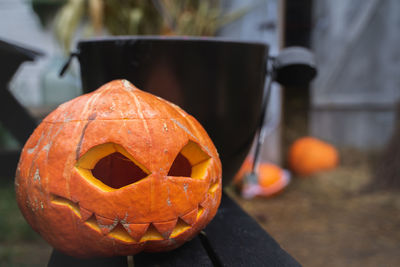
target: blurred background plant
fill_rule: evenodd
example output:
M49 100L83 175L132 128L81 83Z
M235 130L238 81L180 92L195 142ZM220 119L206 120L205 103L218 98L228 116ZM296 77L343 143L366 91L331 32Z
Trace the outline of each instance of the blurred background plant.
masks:
M244 7L229 13L223 12L220 0L204 0L200 1L194 0L106 0L68 0L57 13L55 20L55 34L57 39L65 50L68 51L75 35L79 30L79 25L84 25L82 33L85 37L94 36L98 36L106 34L115 35L180 35L203 36L214 36L221 27L240 18L250 10L250 6Z

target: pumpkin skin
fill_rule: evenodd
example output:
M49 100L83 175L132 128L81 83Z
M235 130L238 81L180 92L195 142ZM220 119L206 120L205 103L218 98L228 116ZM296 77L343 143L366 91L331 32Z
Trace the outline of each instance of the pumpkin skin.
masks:
M288 157L289 164L292 171L301 176L305 176L313 174L320 171L332 169L336 167L338 163L339 159L338 151L331 145L316 138L312 137L303 137L298 139L294 142L290 148L289 152Z
M175 105L138 89L125 80L115 80L104 85L94 92L81 96L61 105L44 119L31 136L23 148L17 170L15 183L17 200L22 213L33 229L41 234L54 248L72 256L84 258L99 256L130 255L143 251L154 252L174 249L193 237L210 222L216 213L220 202L222 169L216 148L201 125L191 116Z

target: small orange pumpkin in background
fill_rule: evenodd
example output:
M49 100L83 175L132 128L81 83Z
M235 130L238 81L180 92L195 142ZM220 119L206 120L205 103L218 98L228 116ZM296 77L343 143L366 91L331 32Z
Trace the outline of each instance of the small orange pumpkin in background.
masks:
M282 192L284 188L288 185L291 179L289 172L283 169L278 166L271 163L263 162L260 163L257 170L258 184L250 184L243 180L246 174L250 173L252 169L253 161L252 157L247 157L243 163L240 169L236 175L235 175L233 183L241 189L242 196L246 198L251 198L255 196L270 197L278 194Z
M207 225L217 212L221 196L221 164L215 147L205 131L195 119L173 104L138 89L125 80L117 80L106 84L94 92L79 97L61 105L42 121L26 143L21 155L15 180L18 204L24 216L33 229L40 233L54 248L76 257L130 255L143 251L162 251L176 248L192 238Z
M336 167L338 163L339 157L338 152L335 147L314 137L303 137L295 141L290 148L288 156L288 159L291 170L297 174L302 176L309 175L319 171L332 169Z

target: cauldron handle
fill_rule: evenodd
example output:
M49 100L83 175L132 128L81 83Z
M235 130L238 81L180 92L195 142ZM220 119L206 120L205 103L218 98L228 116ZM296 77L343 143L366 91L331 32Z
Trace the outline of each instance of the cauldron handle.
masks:
M76 57L78 58L79 56L79 52L75 51L77 52L71 52L67 60L64 64L59 73L59 77L62 77L65 73L69 66L73 58Z
M317 71L314 55L310 50L302 47L289 47L284 49L275 57L269 57L268 62L267 83L265 87L266 88L263 96L261 115L257 132L256 134L257 142L255 149L251 173L246 176L247 182L256 183L258 179L256 171L259 163L259 157L260 149L263 144L265 139L277 126L277 120L272 119L265 121L267 117L267 108L271 92L271 86L274 80L275 81L284 86L291 86L298 87L307 86L316 75Z

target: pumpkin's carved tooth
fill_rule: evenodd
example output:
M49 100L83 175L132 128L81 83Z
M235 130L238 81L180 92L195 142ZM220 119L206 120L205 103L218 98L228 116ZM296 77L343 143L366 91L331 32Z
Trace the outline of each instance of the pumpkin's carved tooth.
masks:
M208 196L207 196L204 201L203 201L198 205L201 207L207 209L210 207L212 203L211 204L212 199Z
M118 225L107 235L110 236L112 238L128 243L136 243L137 241L131 237L121 223L116 224Z
M174 220L163 222L153 223L153 224L156 229L164 238L164 239L168 239L171 234L177 223L177 219L174 219Z
M133 223L131 224L122 224L125 229L130 236L137 241L141 241L139 240L143 237L147 230L149 226L149 223L139 224L141 223Z
M101 232L94 214L92 214L92 216L87 219L87 221L83 223L88 226L90 227L94 230L98 232Z
M83 206L80 206L81 220L83 221L87 221L93 214L93 212L87 209L82 207Z
M208 193L213 197L214 197L216 192L219 187L219 185L218 181L213 181L215 182L211 183L210 188L209 186Z
M196 218L197 221L201 216L202 214L203 216L204 210L204 206L203 208L200 204L199 207L197 211Z
M184 232L190 229L192 227L189 225L184 221L180 218L178 218L176 225L172 232L170 236L170 238L174 238L178 236Z
M120 220L116 219L112 220L95 214L95 215L97 222L98 225L103 234L106 235L116 227L119 221Z
M164 238L158 231L153 224L154 223L151 223L148 228L147 230L140 240L140 242L142 242L154 240L163 240Z
M81 213L80 208L78 204L66 198L56 195L51 195L51 203L58 205L67 206L79 217L81 217Z
M197 218L198 211L198 207L193 210L180 217L183 221L190 225L192 225L196 222Z

